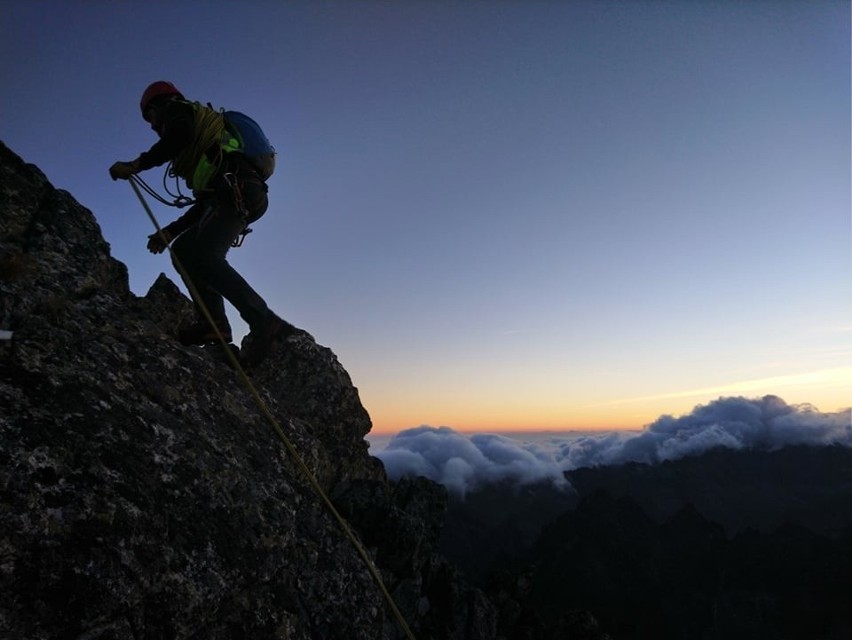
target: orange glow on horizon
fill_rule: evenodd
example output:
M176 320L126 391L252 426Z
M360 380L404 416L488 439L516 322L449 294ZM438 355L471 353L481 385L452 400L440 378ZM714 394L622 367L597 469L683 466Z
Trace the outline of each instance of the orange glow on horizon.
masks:
M829 413L848 410L850 393L852 389L852 367L840 367L793 375L743 381L720 386L688 390L674 390L662 393L622 398L600 399L590 403L559 401L523 403L521 398L489 398L488 405L472 391L468 402L444 397L427 405L419 397L387 403L364 403L374 420L372 435L388 435L423 425L435 427L447 426L459 432L496 432L589 431L640 430L665 415L681 416L722 397L759 397L775 394L790 405L811 404L820 411Z
M522 418L520 414L494 416L482 415L478 416L464 415L452 416L448 414L442 419L412 421L409 415L396 418L386 415L380 420L375 420L371 433L375 435L391 435L404 430L425 425L436 427L446 426L463 433L490 432L541 432L638 430L657 419L660 414L652 411L639 414L632 410L620 415L610 410L596 415L579 412L569 420L562 416L545 418L540 415L535 418Z

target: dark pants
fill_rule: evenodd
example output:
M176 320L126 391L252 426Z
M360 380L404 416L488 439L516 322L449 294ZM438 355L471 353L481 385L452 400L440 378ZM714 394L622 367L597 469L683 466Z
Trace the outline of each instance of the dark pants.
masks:
M229 300L252 330L260 329L268 322L270 312L266 303L227 261L226 256L233 242L247 225L237 208L233 190L221 176L212 181L213 191L211 195L199 199L193 207L200 207L200 221L178 237L172 247L174 257L183 267L186 273L181 275L188 288L187 277L191 280L215 322L222 328L229 326L222 298ZM257 219L265 212L268 205L266 185L253 175L243 178L237 177L245 208L251 220ZM198 314L200 318L204 317L199 309Z

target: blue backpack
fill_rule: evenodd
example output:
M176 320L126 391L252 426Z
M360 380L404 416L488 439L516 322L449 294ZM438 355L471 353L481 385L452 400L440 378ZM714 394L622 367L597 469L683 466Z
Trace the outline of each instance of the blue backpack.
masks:
M275 167L275 150L257 122L245 114L238 111L224 111L223 114L227 128L239 142L239 151L252 163L257 170L261 178L265 181L273 174Z

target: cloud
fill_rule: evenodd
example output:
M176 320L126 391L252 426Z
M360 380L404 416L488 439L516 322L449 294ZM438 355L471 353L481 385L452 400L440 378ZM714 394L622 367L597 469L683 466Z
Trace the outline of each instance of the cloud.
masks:
M810 405L789 405L775 395L757 399L748 399L741 397L721 398L706 405L699 405L690 414L681 417L663 416L646 428L642 433L627 441L613 452L609 464L636 462L655 463L691 455L698 455L712 448L773 450L790 445L823 445L838 444L852 446L852 428L849 410L828 414L820 412Z
M823 414L810 405L789 405L775 395L756 399L737 397L721 398L706 405L699 405L690 414L680 417L662 416L639 434L622 432L578 437L569 434L542 442L523 441L494 434L463 435L447 427L436 428L425 426L403 431L392 438L385 449L376 454L383 462L390 477L396 479L404 475L422 475L442 484L459 496L483 484L508 481L521 485L548 481L559 487L568 487L563 475L564 471L578 468L638 462L650 464L701 454L714 448L773 450L792 445L840 445L852 447L852 410Z
M390 441L385 449L377 454L384 464L389 476L395 479L405 475L422 475L442 484L455 493L462 495L481 484L509 481L521 485L546 481L562 487L568 486L561 469L553 457L553 453L534 443L524 443L501 435L489 434L463 435L447 427L436 428L424 426L401 432Z

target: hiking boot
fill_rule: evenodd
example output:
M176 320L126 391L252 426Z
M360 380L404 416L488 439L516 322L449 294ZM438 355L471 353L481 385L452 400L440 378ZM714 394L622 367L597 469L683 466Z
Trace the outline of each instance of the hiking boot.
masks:
M252 329L243 342L242 355L243 361L249 365L258 365L269 353L276 342L285 339L297 330L294 326L271 313L269 318L265 325L257 329Z
M180 343L187 346L192 345L204 345L220 341L216 329L204 320L178 330L178 338ZM225 324L219 324L217 328L226 342L230 343L232 339L232 335L230 327Z

